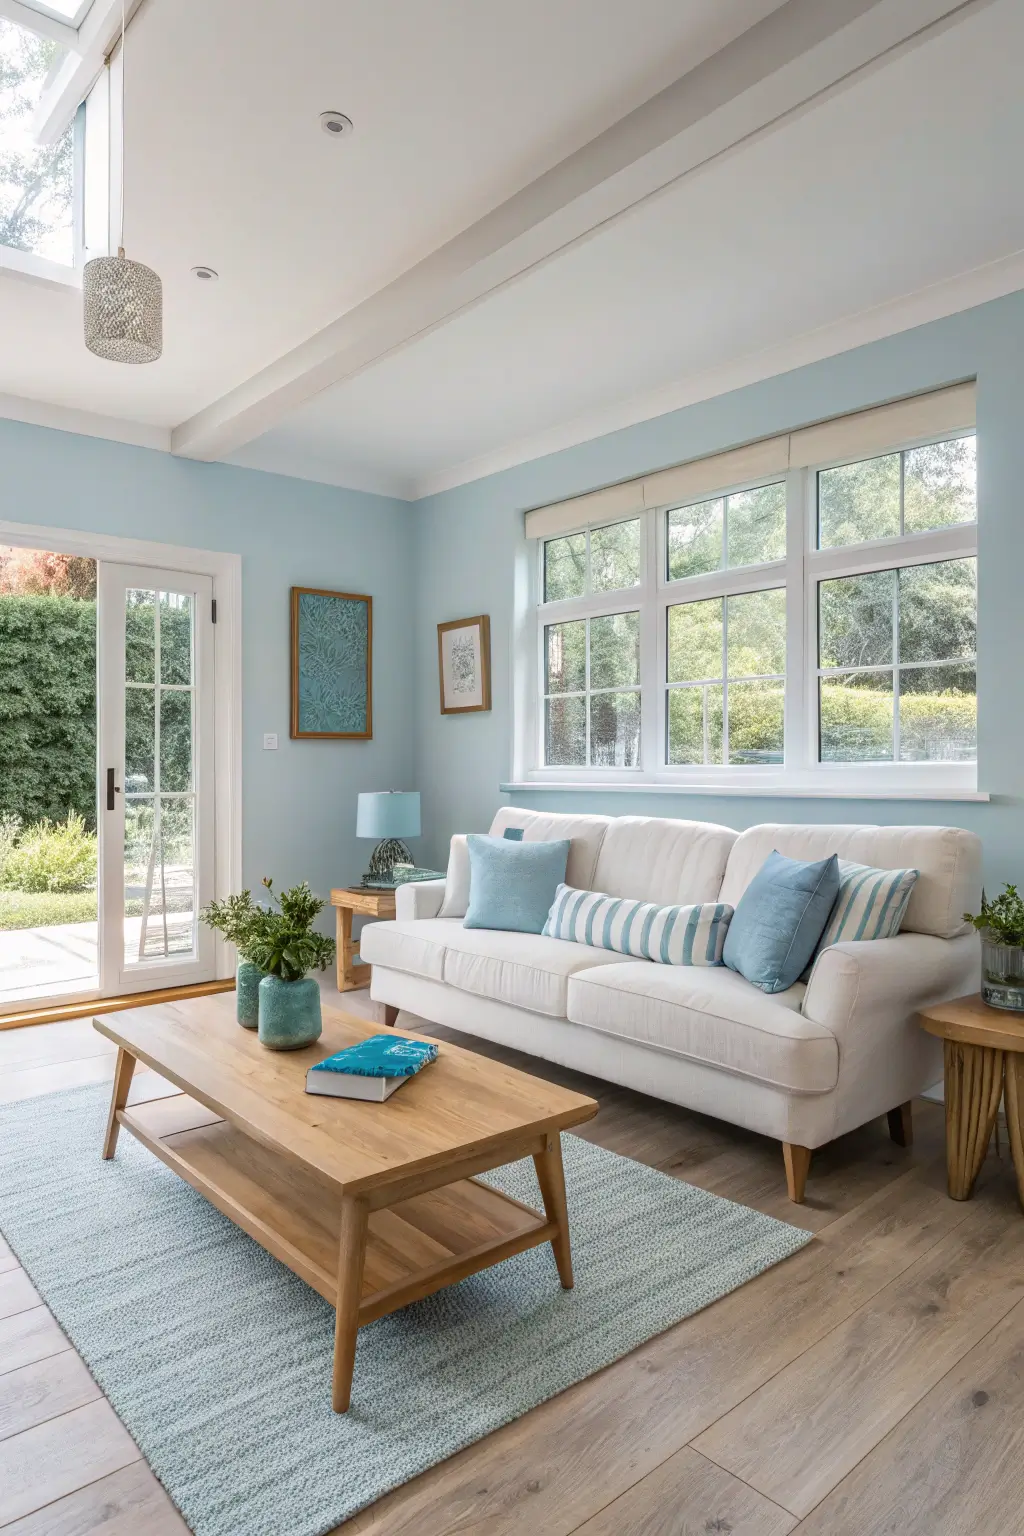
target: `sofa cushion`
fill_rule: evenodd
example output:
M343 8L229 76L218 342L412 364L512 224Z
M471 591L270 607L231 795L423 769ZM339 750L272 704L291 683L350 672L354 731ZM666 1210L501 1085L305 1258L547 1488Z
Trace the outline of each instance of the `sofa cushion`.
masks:
M568 1018L575 1023L797 1093L823 1093L834 1089L838 1080L839 1053L835 1036L826 1028L804 1017L799 1009L805 989L800 983L783 992L767 996L735 973L723 968L692 969L656 966L648 962L632 961L577 973L568 984Z
M360 960L438 981L443 980L443 962L446 939L451 931L462 931L461 919L428 918L424 919L375 922L364 927L359 938Z
M613 819L603 837L592 881L582 882L567 876L568 884L599 890L610 895L652 902L658 905L693 904L718 900L729 852L738 835L732 829L710 823L669 819L627 816Z
M564 877L570 844L568 839L527 842L469 833L467 840L471 869L470 899L464 922L465 927L541 934L557 892Z
M560 885L542 931L546 935L665 964L708 966L722 964L722 952L733 909L718 903L662 906L590 891L578 891L564 884Z
M569 977L584 968L622 963L619 954L545 936L459 927L447 942L444 956L443 981L466 992L501 1001L533 1012L565 1019Z
M883 869L914 868L919 872L900 931L927 933L950 939L968 931L962 913L976 910L981 890L981 842L977 835L960 828L927 826L816 825L764 824L750 828L739 836L731 849L719 900L736 907L745 888L773 849L791 858L813 861L835 853L842 859Z
M489 830L491 836L503 838L507 828L522 829L524 842L569 839L571 843L565 876L566 882L578 888L593 888L595 870L600 850L608 828L615 824L611 817L538 812L512 807L502 807L496 814Z
M726 937L723 958L725 965L765 992L773 994L788 990L801 976L816 949L839 890L838 860L835 855L811 863L790 859L774 850L745 890L735 910Z

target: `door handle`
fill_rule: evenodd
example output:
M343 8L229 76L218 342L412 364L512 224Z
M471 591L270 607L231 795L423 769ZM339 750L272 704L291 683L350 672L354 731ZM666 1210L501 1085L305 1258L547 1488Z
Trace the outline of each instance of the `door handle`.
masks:
M115 769L111 767L107 769L107 787L106 806L107 810L114 810L116 805L115 797L117 793L120 793L120 787L115 784Z

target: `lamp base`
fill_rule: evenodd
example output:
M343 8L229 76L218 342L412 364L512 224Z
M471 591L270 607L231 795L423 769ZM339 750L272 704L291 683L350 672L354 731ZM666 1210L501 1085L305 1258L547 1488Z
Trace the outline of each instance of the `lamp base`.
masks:
M412 856L404 843L396 839L385 839L378 844L372 853L364 879L377 882L391 880L395 863L413 863Z

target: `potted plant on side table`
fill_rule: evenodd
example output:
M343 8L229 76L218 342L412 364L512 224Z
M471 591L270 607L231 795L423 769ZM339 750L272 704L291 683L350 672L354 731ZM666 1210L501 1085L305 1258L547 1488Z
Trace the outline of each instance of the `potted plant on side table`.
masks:
M1005 1010L1024 1013L1024 902L1014 884L1006 884L1003 893L989 904L983 891L980 913L976 915L965 912L964 917L980 932L982 940L982 996L985 1003Z
M335 941L313 930L313 923L326 903L315 895L305 882L275 897L269 877L262 882L279 909L263 910L262 920L256 925L248 956L260 970L258 1037L267 1048L282 1050L298 1049L319 1039L322 1029L319 985L309 971L326 969L335 952Z
M264 973L252 959L251 951L270 914L253 901L249 889L222 900L214 900L201 910L200 918L208 926L222 934L236 949L238 957L236 973L236 1019L242 1027L254 1030L258 1027L258 988Z

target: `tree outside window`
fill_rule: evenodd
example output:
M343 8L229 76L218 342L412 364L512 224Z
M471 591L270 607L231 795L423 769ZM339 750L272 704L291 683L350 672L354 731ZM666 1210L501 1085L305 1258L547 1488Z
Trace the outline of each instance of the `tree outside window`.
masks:
M58 45L6 20L0 18L0 245L36 254L67 265L73 265L73 127L53 145L38 145L32 134L33 115L46 80L62 54Z

